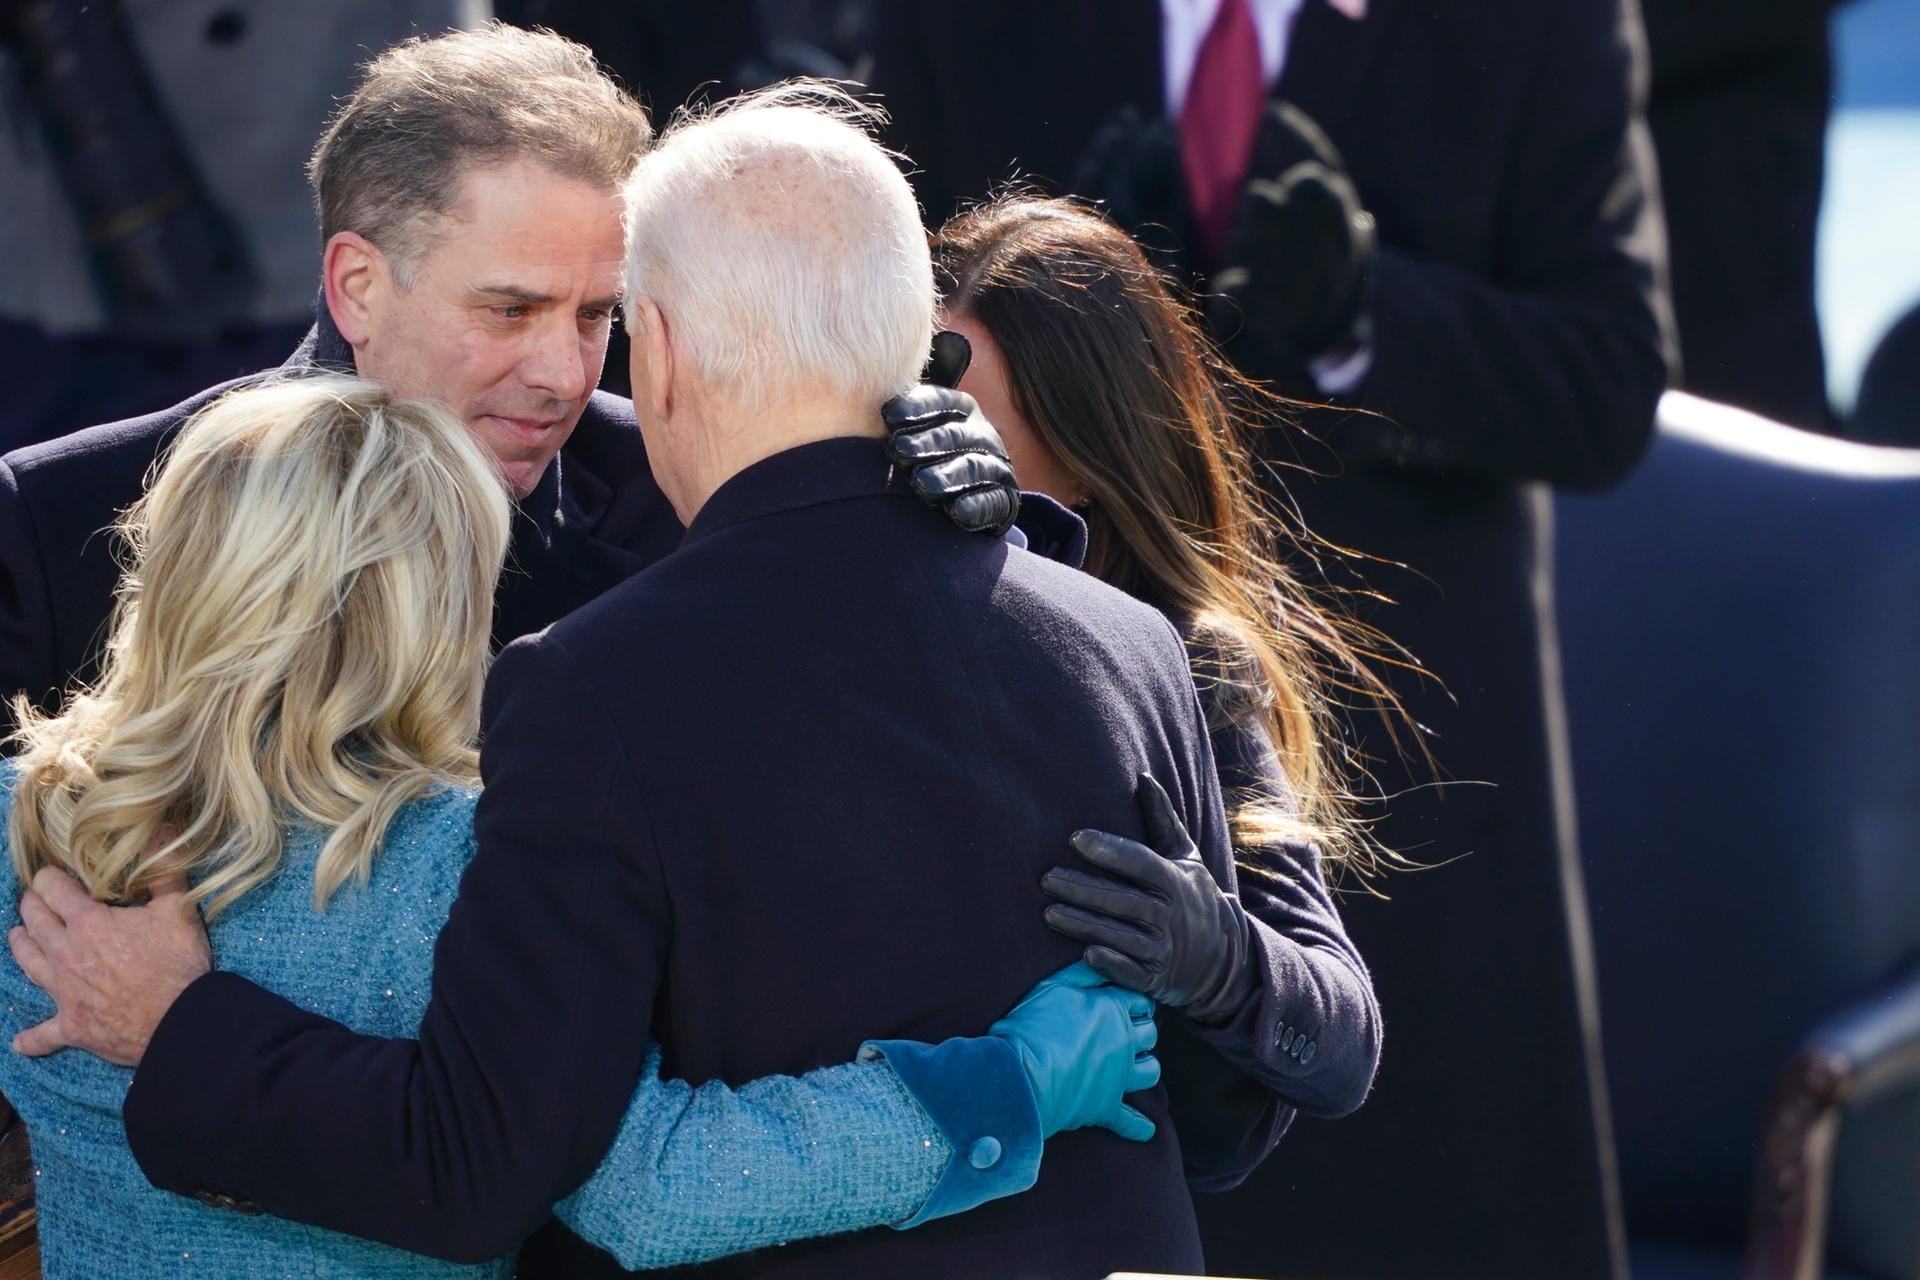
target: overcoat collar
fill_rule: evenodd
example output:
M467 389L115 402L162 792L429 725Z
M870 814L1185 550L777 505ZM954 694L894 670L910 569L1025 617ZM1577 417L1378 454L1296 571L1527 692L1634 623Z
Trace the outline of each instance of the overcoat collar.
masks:
M319 370L352 374L356 369L352 349L333 322L323 289L317 296L315 306L316 322L281 369L291 373Z
M692 520L683 546L689 546L719 530L773 514L852 498L911 493L906 474L890 464L879 440L867 437L839 437L801 445L751 464L722 483Z

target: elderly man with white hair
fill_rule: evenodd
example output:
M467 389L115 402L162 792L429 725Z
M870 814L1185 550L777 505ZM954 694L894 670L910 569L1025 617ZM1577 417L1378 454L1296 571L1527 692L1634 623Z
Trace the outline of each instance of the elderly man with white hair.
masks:
M669 1076L734 1083L843 1060L862 1043L926 1092L975 1088L950 1061L928 1081L928 1045L985 1026L1080 949L1043 926L1041 880L1073 830L1089 824L1141 837L1135 780L1149 772L1165 785L1206 861L1222 875L1231 858L1217 781L1181 643L1160 614L1068 566L959 529L918 501L882 446L879 405L914 386L931 334L935 299L926 240L907 184L853 100L813 85L756 94L675 124L626 185L634 406L658 483L689 530L681 549L548 629L508 646L490 677L477 852L437 948L431 1005L418 1043L352 1035L225 974L189 985L147 1048L125 1108L128 1137L147 1174L166 1187L246 1195L278 1212L427 1249L448 1247L428 1192L456 1188L461 1224L525 1213L555 1186L518 1187L506 1133L537 1136L542 1184L597 1160L653 1035ZM1129 1108L1094 1129L1054 1137L1032 1192L903 1231L873 1229L715 1264L713 1274L983 1276L1199 1270L1198 1239L1143 1013ZM946 1134L971 1171L1038 1162L1037 1149L999 1136L1034 1127L1012 1116L973 1135ZM563 1273L589 1276L611 1262L581 1257ZM509 1132L486 1123L504 1108L523 1121Z

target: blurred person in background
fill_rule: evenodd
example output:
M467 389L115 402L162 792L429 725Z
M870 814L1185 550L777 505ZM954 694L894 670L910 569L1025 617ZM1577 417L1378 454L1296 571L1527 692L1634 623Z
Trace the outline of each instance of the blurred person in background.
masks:
M10 391L0 422L0 453L97 423L144 412L284 358L311 322L315 292L313 205L302 168L312 141L370 54L409 36L476 24L485 17L485 0L349 0L321 5L290 5L251 0L5 0L0 5L0 246L0 271L10 283L0 300L0 378Z
M924 168L915 178L932 219L1013 176L1096 199L1201 285L1215 331L1244 373L1329 408L1305 419L1323 448L1275 448L1271 463L1302 462L1276 494L1325 542L1367 553L1294 566L1347 592L1361 618L1419 657L1426 670L1386 673L1448 778L1481 785L1429 786L1374 729L1357 737L1386 805L1373 833L1389 849L1440 869L1394 879L1390 902L1352 901L1346 923L1372 971L1392 1039L1370 1105L1335 1129L1297 1125L1287 1150L1230 1199L1201 1205L1212 1266L1334 1275L1613 1276L1624 1266L1553 637L1546 484L1602 485L1626 473L1645 450L1671 355L1657 180L1643 115L1647 55L1633 0L1419 7L1404 0L1142 0L1038 6L994 0L957 7L910 0L878 7L872 84L897 119L890 139Z
M1682 365L1677 387L1808 429L1833 430L1815 296L1815 249L1832 87L1830 16L1841 0L1642 0L1651 59L1648 118L1658 155Z

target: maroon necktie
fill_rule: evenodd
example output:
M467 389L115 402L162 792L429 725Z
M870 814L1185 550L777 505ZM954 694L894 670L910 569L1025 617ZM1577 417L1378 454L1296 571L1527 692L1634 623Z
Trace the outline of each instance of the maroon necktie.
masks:
M1219 264L1264 106L1265 93L1256 29L1246 0L1223 0L1199 50L1180 115L1183 166L1197 234L1209 265Z

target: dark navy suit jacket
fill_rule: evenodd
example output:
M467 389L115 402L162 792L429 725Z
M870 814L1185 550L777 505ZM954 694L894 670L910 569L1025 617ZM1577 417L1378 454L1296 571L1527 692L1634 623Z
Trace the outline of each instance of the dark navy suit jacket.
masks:
M119 514L141 496L149 469L192 414L226 391L262 379L321 367L352 371L351 352L322 305L314 331L282 368L211 388L165 411L92 428L16 451L0 459L0 696L23 691L51 708L71 680L96 675L120 567L110 529ZM509 563L496 593L494 634L497 644L539 630L675 548L684 530L652 477L629 401L595 392L564 449L530 495L517 504Z
M433 998L417 1043L356 1036L225 973L191 986L162 1023L125 1103L129 1142L157 1185L245 1196L271 1212L450 1257L503 1253L596 1164L634 1087L649 1030L663 1043L670 1075L735 1082L847 1060L865 1038L975 1034L1079 948L1043 927L1040 879L1082 824L1140 836L1131 779L1145 769L1165 781L1215 874L1227 877L1228 844L1211 754L1180 639L1161 614L1066 566L958 530L904 492L874 440L834 439L778 454L735 476L707 502L678 553L501 656L489 682L478 853L436 949ZM1161 1129L1143 1146L1093 1130L1054 1139L1034 1192L905 1232L880 1230L786 1248L714 1269L761 1275L1103 1275L1114 1269L1197 1271L1202 1264L1176 1138L1160 1088L1136 1098Z

